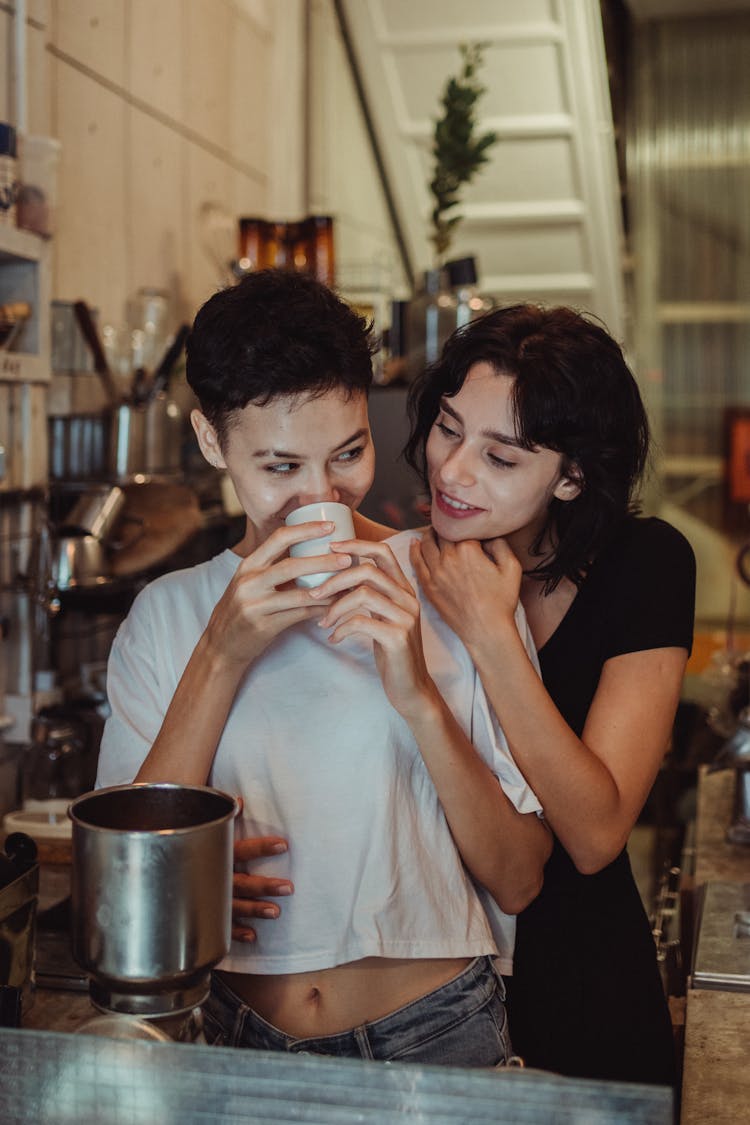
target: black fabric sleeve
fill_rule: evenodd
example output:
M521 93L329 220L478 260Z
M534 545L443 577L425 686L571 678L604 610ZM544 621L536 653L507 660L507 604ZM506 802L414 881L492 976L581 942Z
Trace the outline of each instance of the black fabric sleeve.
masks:
M692 649L695 603L696 564L693 549L684 535L669 524L658 518L631 521L627 533L617 546L617 558L612 562L617 574L614 601L608 608L609 627L606 631L606 658L626 653L665 647L683 647L690 653Z

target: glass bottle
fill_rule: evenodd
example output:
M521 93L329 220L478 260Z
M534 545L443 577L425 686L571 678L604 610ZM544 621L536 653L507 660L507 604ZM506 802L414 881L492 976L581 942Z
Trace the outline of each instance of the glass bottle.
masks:
M493 307L493 302L479 291L475 257L470 256L448 262L445 267L450 286L456 298L456 328L461 327L487 312Z
M312 215L306 221L309 242L308 257L308 267L318 281L332 288L335 284L335 265L334 222L332 216Z
M407 337L408 343L407 364L408 376L410 380L418 376L424 368L437 360L443 345L456 326L457 300L450 287L446 269L432 269L424 272L421 288L409 304L407 323Z
M264 268L267 263L267 245L269 238L269 224L266 220L254 217L242 217L239 221L238 265L241 273Z

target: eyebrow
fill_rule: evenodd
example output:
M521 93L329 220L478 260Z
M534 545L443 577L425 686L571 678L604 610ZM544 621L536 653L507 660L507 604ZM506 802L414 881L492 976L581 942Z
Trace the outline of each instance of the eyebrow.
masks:
M480 432L482 436L499 443L520 449L524 449L528 448L517 437L493 430L484 427ZM460 414L443 400L440 401L440 409L447 414L463 425L464 421Z
M304 455L288 451L272 449L267 449L255 451L252 456L257 459L270 458L282 459L291 461L306 460ZM363 428L356 432L347 439L332 449L330 453L335 453L342 450L354 442L368 435L367 430Z

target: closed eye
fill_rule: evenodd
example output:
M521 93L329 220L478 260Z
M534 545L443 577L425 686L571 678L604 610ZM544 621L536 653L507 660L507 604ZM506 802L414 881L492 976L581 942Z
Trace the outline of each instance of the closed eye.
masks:
M516 462L511 462L491 453L487 454L489 460L494 466L505 469L511 469L516 466Z
M447 425L447 423L442 420L438 420L436 423L437 428L442 432L444 436L451 438L456 438L460 436L456 430Z

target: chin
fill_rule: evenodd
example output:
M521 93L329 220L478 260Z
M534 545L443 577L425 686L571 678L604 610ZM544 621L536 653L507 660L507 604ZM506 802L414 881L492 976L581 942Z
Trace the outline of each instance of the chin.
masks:
M448 542L459 542L464 539L477 537L469 531L465 524L461 525L458 521L453 521L432 504L430 514L430 521L433 528L440 538Z

